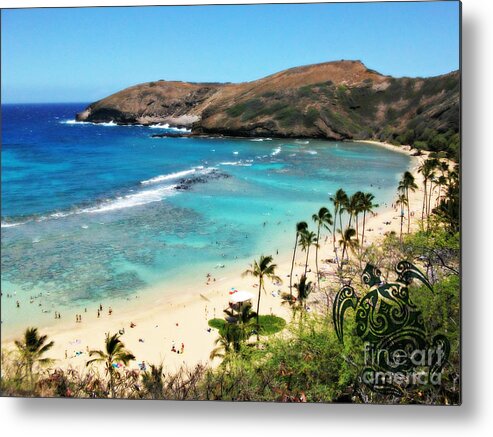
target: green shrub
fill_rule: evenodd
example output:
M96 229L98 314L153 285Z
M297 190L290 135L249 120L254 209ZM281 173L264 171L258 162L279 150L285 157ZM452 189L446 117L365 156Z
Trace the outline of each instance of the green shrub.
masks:
M304 116L303 122L306 127L311 127L319 117L319 111L315 108L309 108L307 112Z

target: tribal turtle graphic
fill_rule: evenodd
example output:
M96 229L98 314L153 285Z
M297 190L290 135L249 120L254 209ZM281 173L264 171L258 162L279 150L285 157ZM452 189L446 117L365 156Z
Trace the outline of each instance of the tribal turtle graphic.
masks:
M419 366L428 368L428 377L438 375L449 356L450 348L447 338L440 334L435 336L430 345L426 338L426 330L421 312L411 300L408 287L414 279L419 280L433 292L432 287L423 273L408 261L400 261L394 269L398 275L395 282L382 282L380 269L368 263L362 275L363 282L369 287L369 291L361 297L357 296L355 290L349 285L343 286L336 295L333 307L333 319L338 339L343 343L343 322L346 311L351 308L355 311L356 333L365 343L365 361L368 366L363 372L385 372L393 374L398 372L402 375L408 375ZM400 387L394 383L387 384L367 383L374 390L393 393L397 395L401 392ZM367 355L368 351L370 356L370 364Z

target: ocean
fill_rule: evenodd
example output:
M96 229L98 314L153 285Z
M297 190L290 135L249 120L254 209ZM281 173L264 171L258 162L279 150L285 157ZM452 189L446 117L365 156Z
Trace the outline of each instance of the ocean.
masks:
M109 123L99 125L74 122L75 113L85 108L86 104L38 104L34 105L2 105L1 226L2 331L24 327L26 323L43 326L53 319L53 312L85 307L103 301L121 300L153 288L156 284L179 283L202 277L213 269L242 265L245 269L251 260L263 253L274 255L291 247L296 221L311 221L311 216L322 206L332 207L328 198L341 186L350 194L358 190L373 192L380 206L392 202L399 179L412 162L408 156L369 144L309 140L211 138L152 138L153 134L166 132L170 127L119 126ZM18 300L22 310L15 308Z

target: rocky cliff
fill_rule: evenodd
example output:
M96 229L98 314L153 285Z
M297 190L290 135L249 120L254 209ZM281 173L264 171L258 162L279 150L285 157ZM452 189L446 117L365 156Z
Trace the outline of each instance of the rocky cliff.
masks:
M215 134L240 136L291 137L325 138L334 140L349 139L406 139L410 143L441 134L451 136L459 131L459 117L460 77L458 71L432 78L393 78L368 69L359 61L337 61L294 68L283 71L255 81L236 84L190 83L171 81L159 81L140 84L123 90L92 104L76 116L79 121L105 122L112 121L122 124L143 124L168 123L174 126L192 128L192 134Z

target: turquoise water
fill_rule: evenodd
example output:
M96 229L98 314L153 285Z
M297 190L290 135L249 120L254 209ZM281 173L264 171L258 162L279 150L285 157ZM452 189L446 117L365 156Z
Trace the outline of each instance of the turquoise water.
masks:
M284 249L297 220L307 220L322 206L330 206L328 198L341 186L350 193L360 190L373 192L379 204L391 201L400 176L410 165L410 157L372 145L319 141L226 139L214 138L152 138L151 134L163 132L163 128L134 127L73 123L73 116L85 105L3 105L2 152L2 204L1 255L3 304L6 294L15 294L2 309L3 329L33 320L40 324L53 317L52 311L85 306L108 299L121 299L159 283L199 278L219 264L229 266L265 253L273 254ZM23 310L15 311L15 300L20 300ZM38 294L42 294L42 307L33 298Z

